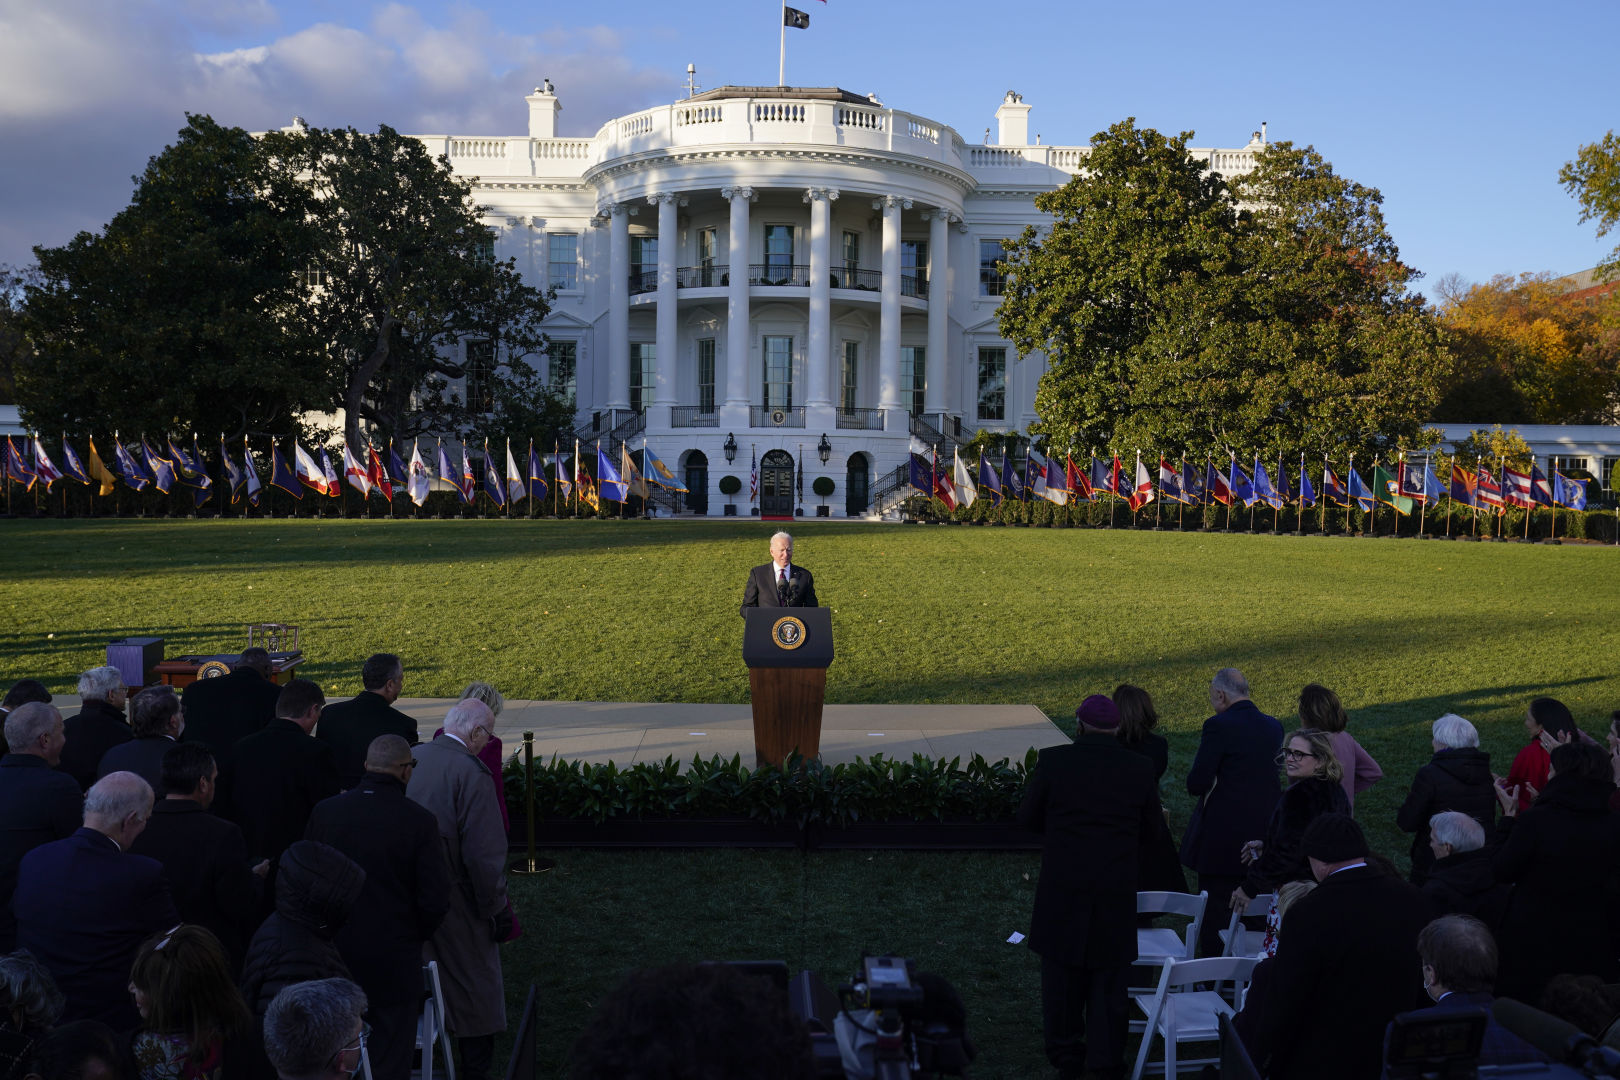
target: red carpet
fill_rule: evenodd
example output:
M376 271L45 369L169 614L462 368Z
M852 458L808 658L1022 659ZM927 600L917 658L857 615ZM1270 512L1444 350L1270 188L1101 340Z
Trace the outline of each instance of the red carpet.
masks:
M797 520L791 515L762 515L760 520L765 521L790 522Z

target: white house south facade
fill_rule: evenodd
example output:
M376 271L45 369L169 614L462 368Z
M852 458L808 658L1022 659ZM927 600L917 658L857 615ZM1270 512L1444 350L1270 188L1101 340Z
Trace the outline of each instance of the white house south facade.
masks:
M691 488L680 509L718 515L729 501L747 515L750 458L761 458L759 511L815 514L814 478L832 477L831 517L873 513L916 437L936 447L943 459L978 428L1028 430L1044 357L1018 357L997 330L999 242L1045 220L1032 201L1082 169L1088 147L1030 144L1027 104L1010 92L997 110L998 140L974 146L944 124L839 89L726 87L609 121L588 139L556 135L560 101L549 82L529 96L529 134L503 137L417 136L469 181L496 235L495 257L514 258L528 283L557 290L545 327L552 343L541 373L574 404L581 439L640 449L643 437ZM1245 147L1193 151L1224 174L1247 171L1264 142L1258 134ZM744 481L740 496L721 496L717 484L728 473ZM487 345L468 341L468 361L487 364Z

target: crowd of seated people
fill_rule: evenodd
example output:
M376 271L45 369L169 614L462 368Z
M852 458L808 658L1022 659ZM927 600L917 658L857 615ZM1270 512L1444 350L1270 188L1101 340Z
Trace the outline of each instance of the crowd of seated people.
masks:
M129 692L113 667L91 669L79 678L80 712L66 721L41 683L24 679L5 697L0 787L0 1080L113 1077L147 1080L302 1080L364 1073L375 1080L407 1080L415 1065L416 1020L425 994L424 962L438 960L446 1031L465 1080L489 1080L496 1035L506 1027L499 946L519 934L505 887L507 833L493 724L502 697L487 683L472 683L429 745L417 745L416 721L394 707L404 679L399 657L380 653L365 661L360 698L328 708L320 686L301 678L274 685L261 650L248 650L231 674L177 691L164 685ZM187 715L194 703L202 720L193 739Z
M504 701L488 683L470 684L429 744L417 745L415 721L395 707L405 677L399 657L380 653L365 661L362 696L330 707L318 685L298 678L273 689L260 658L247 653L230 678L194 695L156 686L129 694L110 667L80 676L81 711L66 722L36 680L19 682L5 698L0 810L0 1078L93 1075L164 1078L344 1076L361 1067L380 1080L409 1077L424 960L439 963L449 1031L465 1080L492 1076L494 1037L506 1027L499 946L521 932L505 886L506 822L494 721ZM1495 776L1474 726L1449 712L1431 725L1432 757L1413 776L1396 823L1414 836L1408 876L1370 851L1353 798L1387 777L1349 731L1350 716L1330 689L1311 683L1297 698L1302 727L1290 733L1257 706L1241 673L1225 668L1210 687L1213 708L1184 781L1197 803L1181 841L1157 831L1142 837L1141 888L1166 888L1187 869L1210 898L1199 956L1222 951L1217 929L1263 894L1275 894L1251 991L1235 1026L1266 1077L1376 1076L1390 1022L1414 1008L1457 1009L1506 996L1543 1007L1604 1041L1620 1042L1620 938L1611 922L1620 897L1620 715L1609 720L1606 748L1583 733L1562 703L1539 697L1526 709L1527 740L1506 776ZM1121 742L1147 757L1161 783L1170 759L1148 692L1127 684L1116 691ZM1485 1050L1498 1061L1539 1061L1538 1052L1493 1026ZM193 697L207 724L188 724Z

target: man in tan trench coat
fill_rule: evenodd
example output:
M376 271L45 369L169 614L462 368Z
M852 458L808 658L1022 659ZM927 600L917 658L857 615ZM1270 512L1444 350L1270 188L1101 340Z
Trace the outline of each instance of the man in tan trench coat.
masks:
M455 704L446 716L443 735L413 750L417 765L407 791L409 798L434 813L449 863L452 889L449 912L425 948L426 960L437 960L446 1007L448 1032L455 1037L461 1063L459 1080L487 1080L491 1071L495 1035L505 1029L504 988L498 942L510 932L505 879L507 840L489 769L475 756L492 736L493 715L483 702L469 698Z

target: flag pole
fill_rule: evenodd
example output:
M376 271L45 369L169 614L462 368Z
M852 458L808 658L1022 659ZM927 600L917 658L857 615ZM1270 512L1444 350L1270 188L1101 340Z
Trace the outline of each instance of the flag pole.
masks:
M786 0L782 0L781 9L781 17L779 21L780 44L779 51L779 72L778 87L785 87L785 32L787 20L786 15Z

